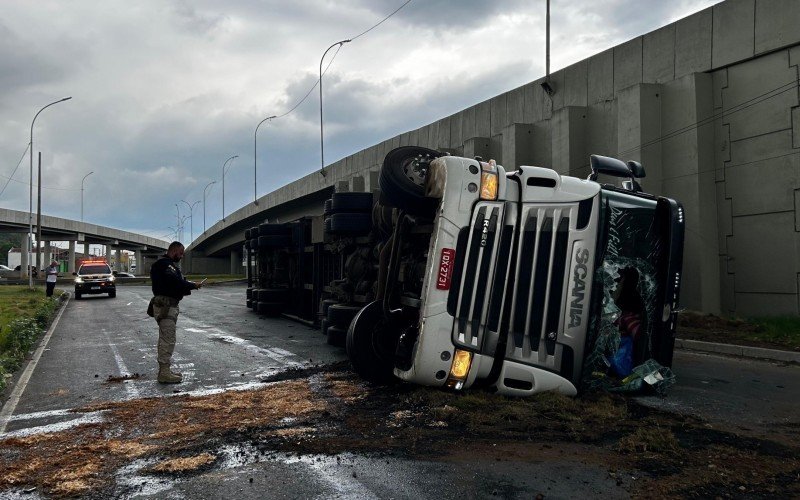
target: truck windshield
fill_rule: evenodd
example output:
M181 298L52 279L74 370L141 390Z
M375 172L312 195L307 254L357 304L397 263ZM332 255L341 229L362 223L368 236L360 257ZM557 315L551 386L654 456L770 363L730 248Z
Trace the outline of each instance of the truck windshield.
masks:
M100 264L96 265L85 265L80 268L79 274L83 275L92 274L110 274L111 272L109 266L104 264Z

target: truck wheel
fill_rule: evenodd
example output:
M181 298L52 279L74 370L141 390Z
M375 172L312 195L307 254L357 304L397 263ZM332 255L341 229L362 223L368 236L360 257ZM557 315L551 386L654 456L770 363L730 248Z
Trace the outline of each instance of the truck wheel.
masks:
M253 300L251 299L247 299L246 302L246 307L252 309L253 307Z
M321 314L322 318L327 318L328 310L331 305L339 303L338 302L338 301L334 299L324 299L322 302L322 306Z
M443 155L437 151L425 148L410 146L405 146L390 151L385 158L380 172L379 183L382 195L391 205L414 215L429 215L434 213L439 203L438 199L425 197L424 192L428 165L430 161Z
M341 347L345 347L347 333L347 329L337 326L329 326L327 329L327 343L334 346Z
M362 212L366 213L372 211L373 201L372 193L360 192L342 192L333 194L331 200L331 213L354 212Z
M328 308L326 317L330 325L335 325L339 327L347 328L352 320L361 308L360 306L350 306L342 304L333 304Z
M372 227L372 213L335 213L330 216L330 226L326 228L330 234L366 234L370 232Z
M377 347L377 335L384 322L382 303L375 300L359 311L351 323L346 336L346 351L355 372L364 379L373 383L384 384L394 380L392 359L381 356Z
M112 291L108 293L109 298L115 298L116 296L116 291Z
M290 235L285 235L273 235L259 236L258 241L258 246L261 248L265 248L286 247L291 245L292 239Z
M327 337L327 331L329 327L329 324L326 318L321 321L321 331L322 335Z
M256 238L252 238L254 239L250 239L248 243L248 247L253 250L257 250L258 248L258 239Z
M249 299L253 299L253 287L248 287L246 290L246 298Z
M290 235L291 231L291 227L287 224L281 224L263 223L258 226L258 236L283 235Z
M75 292L75 298L76 300L80 300L82 297L82 296L80 292Z
M244 237L246 241L247 240L251 239L251 231L250 229L246 229L244 233Z

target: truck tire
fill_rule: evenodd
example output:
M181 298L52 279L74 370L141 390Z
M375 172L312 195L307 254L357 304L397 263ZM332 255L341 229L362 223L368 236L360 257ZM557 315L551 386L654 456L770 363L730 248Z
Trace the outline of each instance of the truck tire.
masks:
M291 236L287 234L282 234L278 235L274 235L258 236L258 244L259 248L263 249L267 248L286 247L290 246L292 242Z
M244 234L245 240L247 240L251 239L251 231L250 229L246 229Z
M323 213L326 217L330 215L332 212L332 199L325 200Z
M372 193L360 192L342 192L333 194L331 200L331 213L358 212L368 213L372 211L373 201L373 197Z
M346 330L349 326L352 320L361 308L360 306L350 306L342 304L333 304L328 308L326 317L330 325L333 325L344 328Z
M75 292L75 298L76 300L80 300L82 297L82 296L80 292Z
M403 146L390 151L385 157L379 178L379 184L383 198L393 206L413 215L429 215L434 214L440 200L433 198L429 198L424 195L425 181L427 174L427 170L419 169L418 159L422 158L428 161L440 157L442 153L426 148L411 146Z
M328 310L331 305L339 303L338 302L338 301L334 299L324 299L321 304L321 317L323 318L327 318L327 316Z
M321 321L321 331L322 335L327 337L327 331L329 327L329 324L326 318Z
M258 248L258 239L256 238L254 238L249 240L249 248L253 250L257 250Z
M346 352L355 372L370 383L385 384L395 380L393 372L393 362L391 358L382 357L376 347L376 337L378 330L384 322L382 303L375 300L360 310L351 323L346 336Z
M347 235L356 235L367 234L371 231L372 225L372 213L333 213L326 221L326 229L330 234ZM328 226L328 220L330 221Z
M345 328L337 326L329 326L327 329L327 343L334 346L341 347L345 347L346 341L347 331Z
M251 299L247 299L246 302L246 307L252 309L253 307L253 300Z
M258 226L258 236L283 235L291 235L291 227L287 224L281 224L263 223Z
M246 298L249 299L253 299L253 292L254 288L252 287L248 287L246 290Z
M116 296L116 292L115 290L108 293L109 298L115 298Z
M284 303L269 302L263 301L259 301L257 304L257 312L262 315L267 316L276 316L280 315L284 307Z

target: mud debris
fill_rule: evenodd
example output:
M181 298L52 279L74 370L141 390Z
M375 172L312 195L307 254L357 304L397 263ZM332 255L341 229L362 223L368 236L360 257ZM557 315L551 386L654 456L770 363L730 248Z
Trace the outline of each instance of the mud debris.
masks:
M102 422L82 425L58 432L0 439L0 497L5 491L35 488L38 494L54 497L125 494L125 486L118 484L119 471L137 461L148 463L143 473L178 477L241 463L255 457L283 453L295 456L337 456L348 453L426 460L507 460L509 456L531 463L556 460L608 467L610 477L625 485L632 497L698 496L721 497L746 495L800 497L800 436L792 435L782 441L740 436L735 430L709 429L703 421L642 406L620 395L590 394L575 400L551 393L521 400L481 392L458 394L406 385L372 387L337 365L290 371L270 377L270 383L256 389L199 396L184 395L92 404L75 410L79 413L102 412Z

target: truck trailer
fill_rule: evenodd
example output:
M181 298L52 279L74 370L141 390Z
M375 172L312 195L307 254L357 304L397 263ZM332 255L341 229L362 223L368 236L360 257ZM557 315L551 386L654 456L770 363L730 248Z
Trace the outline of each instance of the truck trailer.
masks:
M259 314L288 316L320 328L330 344L344 346L355 371L369 382L383 383L395 380L459 390L482 386L506 395L523 396L550 390L572 396L601 377L626 378L634 367L648 361L671 367L679 304L685 212L677 200L644 193L638 180L646 175L642 164L596 155L590 157L591 173L588 180L562 175L549 168L524 166L508 171L493 161L453 156L426 148L409 146L395 149L386 155L379 176L379 188L370 193L336 192L324 204L323 215L311 215L286 223L264 223L244 231L248 271L247 305Z

